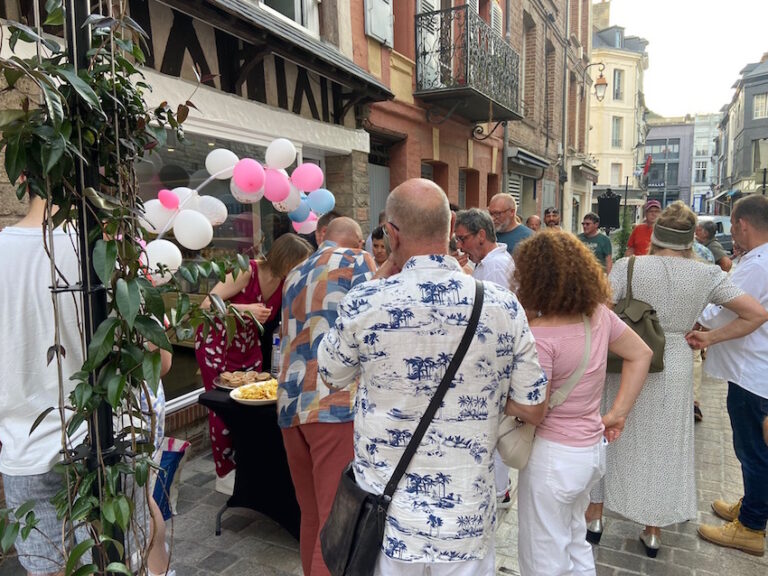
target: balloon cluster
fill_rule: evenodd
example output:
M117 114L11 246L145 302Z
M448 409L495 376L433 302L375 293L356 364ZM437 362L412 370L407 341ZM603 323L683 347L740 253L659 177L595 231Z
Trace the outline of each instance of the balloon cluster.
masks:
M254 204L264 198L271 202L275 210L286 213L291 220L295 231L304 235L316 231L318 217L334 209L335 203L334 195L322 186L324 175L320 167L312 163L304 163L297 166L290 175L285 170L295 162L296 150L292 142L284 138L278 138L271 142L266 151L265 166L251 158L240 158L228 149L214 149L206 156L205 165L209 177L195 189L184 187L159 190L157 198L145 202L142 225L150 232L158 235L158 239L148 243L146 250L149 270L157 270L161 264L169 271L153 277L156 284L165 284L181 264L181 252L175 244L163 239L164 234L171 229L177 242L189 250L200 250L209 244L213 237L213 227L223 223L228 215L225 204L213 196L200 195L199 191L213 180L230 180L230 190L234 198L241 203Z

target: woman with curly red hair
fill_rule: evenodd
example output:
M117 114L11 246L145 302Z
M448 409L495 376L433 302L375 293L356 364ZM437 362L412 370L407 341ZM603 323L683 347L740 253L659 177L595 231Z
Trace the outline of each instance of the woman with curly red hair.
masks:
M538 428L529 462L520 472L518 485L519 559L522 575L596 574L591 547L587 542L585 512L589 503L589 491L605 471L605 441L615 441L622 432L625 420L645 381L651 357L649 347L606 306L610 299L610 286L600 266L590 250L573 235L559 231L544 231L522 242L515 251L517 295L527 314L536 343L540 363L550 381L550 393L556 393L575 372L580 371L583 357L589 352L583 373L563 402L550 410ZM624 359L621 388L611 409L601 418L600 411L608 349Z

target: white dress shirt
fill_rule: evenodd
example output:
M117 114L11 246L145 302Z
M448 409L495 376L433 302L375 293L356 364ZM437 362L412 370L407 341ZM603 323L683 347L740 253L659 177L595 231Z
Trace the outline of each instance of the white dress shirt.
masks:
M501 243L497 243L496 247L487 254L476 266L473 273L473 277L479 280L488 281L492 282L509 290L513 285L513 277L515 266L512 256L508 253L506 244Z
M763 398L768 398L768 379L764 376L768 370L768 323L764 323L761 327L744 337L720 343L709 347L704 367L705 371L715 377L726 379ZM741 258L740 262L731 276L731 282L758 300L764 307L768 307L768 242L751 250ZM710 328L720 327L736 317L733 312L718 306L709 306L702 314L700 323Z

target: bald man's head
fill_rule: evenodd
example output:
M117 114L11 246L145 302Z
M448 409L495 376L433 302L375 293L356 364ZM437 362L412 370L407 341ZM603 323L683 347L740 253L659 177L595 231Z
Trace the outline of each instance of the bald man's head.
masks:
M342 216L333 219L327 227L323 241L334 241L339 247L358 249L362 247L363 243L363 238L362 231L358 223L351 218Z
M439 240L447 243L450 231L451 215L448 199L442 188L430 180L416 178L407 181L398 186L392 191L387 200L386 209L388 220L398 227L400 235L410 238L430 241Z

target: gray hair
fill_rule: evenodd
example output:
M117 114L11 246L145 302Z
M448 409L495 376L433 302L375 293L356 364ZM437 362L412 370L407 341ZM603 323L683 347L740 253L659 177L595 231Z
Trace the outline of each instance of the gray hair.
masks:
M737 221L741 219L746 221L756 229L762 231L768 231L768 198L761 195L749 195L737 201L734 206L731 215L732 220Z
M492 242L496 242L496 233L493 221L487 212L475 208L471 208L466 210L458 212L456 216L455 226L461 226L467 229L470 233L475 234L481 230L485 231L487 239Z
M517 203L515 199L511 194L501 192L496 194L490 199L489 204L493 201L499 198L504 200L506 205L507 205L507 209L517 210Z
M708 239L710 240L714 238L716 233L716 227L715 223L709 220L703 220L698 222L699 227L704 231Z

